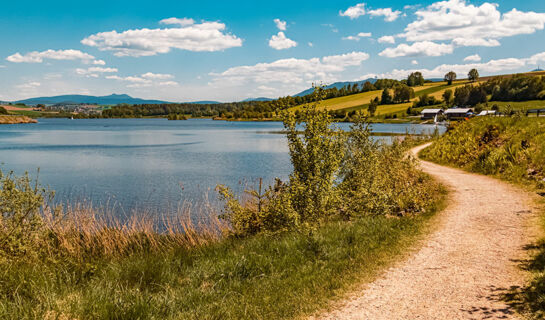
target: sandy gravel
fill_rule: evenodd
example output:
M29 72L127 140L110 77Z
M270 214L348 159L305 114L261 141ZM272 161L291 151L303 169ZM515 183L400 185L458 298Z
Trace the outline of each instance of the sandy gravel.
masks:
M524 257L523 246L528 243L529 223L533 208L531 195L510 185L491 178L422 161L422 169L435 177L451 189L448 206L441 214L439 227L426 241L424 246L407 259L389 270L379 279L354 293L330 312L312 318L317 319L516 319L514 312L497 297L511 286L521 286L524 282L524 275L517 267L517 260ZM425 146L412 150L415 154Z

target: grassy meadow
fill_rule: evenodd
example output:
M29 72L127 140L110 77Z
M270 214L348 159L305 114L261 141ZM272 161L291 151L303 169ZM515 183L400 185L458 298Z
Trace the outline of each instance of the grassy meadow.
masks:
M515 117L483 117L455 124L447 133L440 137L429 147L421 152L422 158L442 164L460 167L470 171L494 176L515 183L519 184L541 196L540 205L542 212L540 224L545 235L545 187L545 118L527 117L513 116ZM533 319L543 319L545 315L545 236L535 243L529 244L526 248L531 256L529 260L521 262L521 268L531 273L532 279L524 288L514 288L509 292L504 294L504 299L521 313Z

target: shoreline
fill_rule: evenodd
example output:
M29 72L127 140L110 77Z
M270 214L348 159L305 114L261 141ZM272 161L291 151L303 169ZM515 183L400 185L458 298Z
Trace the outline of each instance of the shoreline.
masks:
M27 116L13 115L1 115L0 118L0 125L3 124L24 124L33 123L37 123L39 122L35 119L31 118Z

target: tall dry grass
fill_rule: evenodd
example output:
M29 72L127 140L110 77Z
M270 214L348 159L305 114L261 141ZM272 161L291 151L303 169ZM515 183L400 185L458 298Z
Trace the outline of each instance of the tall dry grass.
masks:
M87 203L78 203L61 207L53 207L45 205L41 211L42 223L40 234L33 245L42 257L67 257L81 261L91 256L98 258L111 258L127 256L132 254L146 252L159 252L175 249L196 247L219 241L227 232L229 228L226 222L219 219L216 210L210 205L195 206L189 203L182 204L174 213L167 215L156 215L149 212L132 213L125 219L111 211L103 209L98 209Z

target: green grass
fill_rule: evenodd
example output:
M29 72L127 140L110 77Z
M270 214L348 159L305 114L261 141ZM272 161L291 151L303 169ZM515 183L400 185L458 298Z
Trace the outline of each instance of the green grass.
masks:
M15 115L22 115L35 118L43 116L42 115L42 113L38 111L28 110L12 110L8 113Z
M389 264L402 256L430 226L436 207L421 216L397 218L377 217L366 217L353 222L333 222L317 229L311 237L295 232L272 236L261 235L246 239L232 239L211 245L189 249L178 249L160 253L145 253L117 259L88 259L78 262L61 258L37 263L14 263L0 260L0 319L11 319L58 318L117 319L285 319L313 313L364 281L370 281Z
M545 118L527 117L481 117L457 124L444 135L436 140L432 146L422 151L421 156L428 160L443 164L460 167L469 171L490 175L521 185L530 191L545 197ZM535 243L528 244L525 249L528 250L529 259L521 261L520 267L531 275L532 279L527 285L521 288L513 288L501 294L505 301L520 313L532 318L541 319L545 318L545 236ZM545 198L541 198L539 205L542 211L540 225L545 235Z
M545 108L545 100L530 100L532 101L516 102L511 102L493 101L489 101L488 104L491 107L495 105L497 105L500 109L501 110L507 106L507 105L511 105L511 107L515 110L520 110L525 111L530 109L534 109Z

